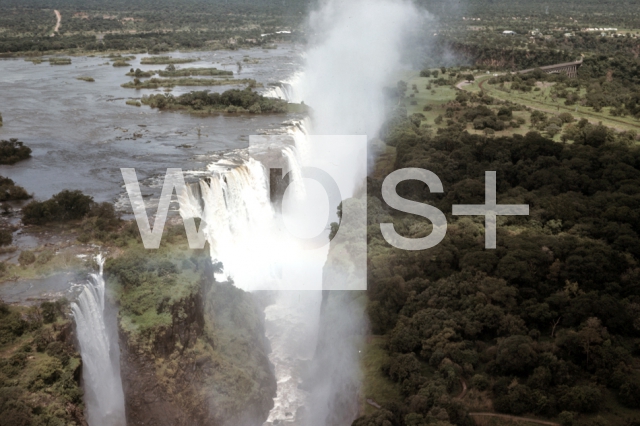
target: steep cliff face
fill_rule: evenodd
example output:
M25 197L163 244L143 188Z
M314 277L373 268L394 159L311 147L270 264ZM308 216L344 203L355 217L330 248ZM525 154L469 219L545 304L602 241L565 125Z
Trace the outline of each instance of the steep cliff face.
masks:
M364 337L367 330L367 322L364 310L365 302L365 291L324 290L322 296L317 345L309 376L304 383L310 391L310 401L307 417L304 424L312 426L349 426L360 414L360 392L361 382L360 355ZM327 260L323 269L323 289L353 287L364 278L363 258L367 253L357 244L358 238L353 238L355 233L365 233L364 228L352 223L343 227L343 233L338 233L331 243ZM343 202L342 208L344 212L352 210L346 217L356 217L365 206L359 199L348 199Z
M214 282L211 261L204 253L185 252L130 253L108 264L109 281L120 307L119 320L122 377L125 396L128 425L174 425L253 426L263 423L272 407L276 389L276 382L268 358L268 345L264 336L263 314L254 301L252 295L235 288L231 283Z

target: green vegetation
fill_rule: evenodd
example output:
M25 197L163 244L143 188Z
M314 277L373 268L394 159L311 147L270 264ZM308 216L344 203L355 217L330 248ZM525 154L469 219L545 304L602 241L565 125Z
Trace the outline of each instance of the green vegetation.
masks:
M139 107L142 105L140 101L132 99L128 100L126 102L127 105Z
M143 71L138 68L134 70L132 67L129 72L125 75L138 78L146 78L151 77L157 73L157 71Z
M189 250L184 232L184 227L169 227L165 232L165 240L160 249L152 252L143 248L140 239L130 243L127 251L117 258L108 260L105 269L108 287L119 306L119 322L122 335L129 349L124 358L132 369L131 375L123 371L124 384L135 383L143 375L149 375L156 395L171 395L170 406L193 424L242 424L239 419L258 419L267 414L275 394L275 379L271 373L263 341L262 314L250 295L228 283L214 282L212 272L221 270L222 264L212 264L207 250ZM143 395L130 394L126 397L134 405ZM147 419L162 414L149 412Z
M115 67L128 67L132 65L123 60L117 60L113 62L112 66Z
M70 58L51 58L47 61L51 64L49 65L69 65L72 63Z
M53 196L51 199L42 202L32 201L23 208L22 213L22 220L24 224L42 225L50 222L74 220L78 220L83 218L89 213L94 202L92 197L83 194L77 190L73 191L65 190Z
M247 112L259 114L260 113L281 113L287 111L287 103L279 99L267 98L251 90L251 88L247 88L243 90L234 89L228 90L222 93L210 93L207 91L202 91L192 92L175 97L170 94L160 94L143 96L142 103L153 108L180 110L186 110L190 112L204 113L219 112Z
M39 306L18 308L9 306L0 301L0 411L3 417L0 421L3 425L20 426L51 425L86 425L83 412L82 391L79 384L81 365L80 355L75 351L71 338L71 323L66 317L69 310L68 304L65 300L56 302L44 302Z
M622 424L632 411L620 409L620 405L638 410L637 399L628 397L640 386L640 377L635 370L637 360L635 319L638 315L636 281L640 225L633 211L640 205L640 151L633 132L621 132L583 120L575 124L569 115L558 116L560 126L567 126L564 135L571 144L555 142L535 132L486 138L480 130L510 127L518 108L479 94L460 92L457 100L446 103L446 121L437 128L424 127L424 117L399 107L382 134L386 143L397 150L391 170L414 167L430 170L442 180L446 193L431 196L422 183L402 182L397 191L404 198L432 204L447 214L448 234L438 246L418 253L391 248L382 238L376 221L369 228L369 317L374 333L383 335L389 359L382 369L388 379L400 386L403 402L390 402L354 424L370 425L384 417L404 419L391 424L422 424L437 420L454 424L468 424L467 410L481 404L507 414L554 418L564 411L573 412L578 424L588 424L593 413L603 413L614 424ZM498 249L484 250L484 218L451 215L451 204L481 204L484 200L484 170L498 171L498 203L530 205L530 216L498 217ZM430 222L382 207L380 191L383 176L373 178L369 186L369 216L391 222L401 235L414 239L431 233ZM463 382L468 383L470 396L457 400ZM539 124L547 115L530 113L533 127ZM607 394L615 395L612 403L604 398ZM397 91L402 93L408 85L400 84ZM464 130L471 125L476 134Z
M23 200L27 199L32 197L23 187L16 185L12 179L0 176L0 202L4 201Z
M194 76L233 76L233 71L219 70L216 68L189 68L177 69L173 69L161 70L156 72L162 77L171 77Z
M0 140L0 164L13 164L31 157L31 149L23 144L24 143L14 138L9 139L11 140Z
M95 82L95 79L92 77L84 76L80 76L82 77L76 77L77 81L78 80L89 82Z
M31 251L27 250L23 250L20 254L18 259L19 263L21 266L25 266L33 264L36 260L36 258L35 254Z
M189 78L169 78L165 79L153 78L142 81L136 78L132 81L120 85L125 88L146 89L150 89L163 87L188 86L209 86L232 85L242 85L246 84L254 87L256 84L255 80L251 79L211 79Z
M167 56L152 56L150 57L145 57L141 59L141 64L146 65L152 65L173 64L181 64L194 62L198 59L190 58L174 58Z
M122 226L122 222L111 203L95 203L92 197L84 195L79 191L64 190L45 202L33 201L22 208L22 223L29 225L43 225L55 222L79 221L80 234L77 240L85 243L95 239L104 242L117 240L126 236L117 234Z
M270 45L276 41L302 38L297 33L293 35L274 34L277 30L298 28L303 20L309 5L307 1L289 0L284 3L280 0L269 0L259 3L219 0L208 2L185 3L178 0L163 0L159 2L144 0L87 3L76 0L63 0L53 6L45 0L6 0L0 6L0 54L13 55L18 52L85 51L127 51L133 53L159 53L190 49L234 49ZM56 21L52 6L61 11L63 24L55 36L49 37ZM273 35L261 37L265 32Z

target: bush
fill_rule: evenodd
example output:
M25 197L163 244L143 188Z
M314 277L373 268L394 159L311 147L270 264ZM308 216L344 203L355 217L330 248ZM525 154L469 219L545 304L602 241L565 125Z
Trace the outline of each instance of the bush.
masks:
M82 194L82 192L77 190L71 191L65 190L53 196L51 199L42 202L32 201L23 208L22 213L22 220L24 224L42 225L49 222L58 221L76 220L84 217L89 213L91 208L94 203L92 197Z
M43 265L47 263L53 258L54 254L55 253L51 250L44 250L37 256L36 263L40 265Z
M21 142L13 138L9 140L4 140L0 141L0 164L14 164L19 161L23 160L30 157L32 150Z
M12 233L9 231L4 230L0 231L0 246L4 246L9 245L12 243Z
M475 388L481 391L487 390L488 389L490 385L490 381L489 377L483 374L477 374L472 377L471 381L471 385Z
M559 113L558 118L564 123L571 123L575 121L575 120L572 114L568 112L564 112L560 114Z
M561 412L558 418L559 421L562 426L573 426L574 424L574 420L575 416L573 412L566 411L562 411L564 412Z
M34 253L28 250L25 250L20 253L18 260L21 266L26 266L31 264L35 262L36 261L36 257Z
M30 196L23 187L16 185L12 179L0 176L0 201L18 200L22 200L30 198Z
M640 408L640 383L633 381L629 380L622 384L619 390L618 397L621 403L627 407L636 409Z

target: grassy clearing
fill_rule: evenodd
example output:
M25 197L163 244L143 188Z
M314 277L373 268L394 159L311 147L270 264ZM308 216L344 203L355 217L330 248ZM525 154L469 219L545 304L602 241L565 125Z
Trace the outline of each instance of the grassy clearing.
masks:
M595 112L592 108L583 106L568 106L561 104L562 100L560 99L555 102L548 95L550 88L546 88L540 91L527 92L515 91L505 92L507 91L498 90L497 86L491 85L485 82L492 76L482 76L476 80L473 84L463 86L463 90L474 92L485 91L491 96L503 100L508 100L512 102L521 104L531 108L554 114L558 114L564 112L569 112L578 120L584 118L594 123L601 122L603 125L624 131L640 129L640 122L632 117L613 117L609 114L610 108L603 108L601 112ZM504 84L507 89L509 84Z
M444 115L445 109L444 105L454 99L456 95L456 90L450 86L437 86L431 82L435 78L420 77L418 71L405 73L402 79L407 82L408 86L407 95L404 101L409 116L414 113L421 113L425 115L427 124L433 125L436 118L440 115ZM430 106L432 109L428 111L423 110L425 106ZM415 93L412 87L415 83L418 93ZM426 88L431 83L431 89Z
M443 86L438 86L433 83L435 78L420 77L418 70L404 74L402 79L407 82L408 86L407 95L403 101L409 115L416 113L424 114L425 118L421 123L431 126L435 132L439 128L443 128L447 127L445 118L440 124L435 123L438 117L445 117L447 105L456 99L457 89L449 85ZM502 131L495 132L495 137L504 136L509 136L513 134L525 134L532 129L527 126L522 126L519 128L508 128ZM466 130L472 134L483 134L482 130L475 130L471 123L466 123ZM528 120L530 114L525 111L514 112L514 118L521 117ZM469 86L465 86L465 90L469 87L473 88L473 84ZM411 88L415 85L418 92ZM430 84L431 89L427 89Z
M369 414L378 410L366 402L368 398L381 405L387 404L393 402L401 403L403 399L400 393L400 385L392 381L384 375L381 369L384 364L388 362L389 356L384 347L387 339L383 336L371 336L363 349L363 355L361 364L363 373L363 378L362 395L365 414Z

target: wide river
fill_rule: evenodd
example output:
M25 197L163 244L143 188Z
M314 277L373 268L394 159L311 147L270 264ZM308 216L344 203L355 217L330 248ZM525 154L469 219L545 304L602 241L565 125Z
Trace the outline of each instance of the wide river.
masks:
M250 135L278 132L289 119L301 118L290 114L222 114L200 116L127 105L127 99L138 99L145 94L162 93L165 89L141 90L121 88L121 84L131 80L126 74L130 67L113 67L106 57L73 57L71 66L51 66L46 62L34 64L21 58L0 60L0 108L5 126L0 128L0 139L17 138L33 149L32 158L12 166L0 166L0 175L10 177L41 201L64 189L78 189L100 201L114 202L125 211L129 210L120 168L135 168L144 195L158 196L166 168L180 167L184 170L203 170L221 151L248 147ZM300 389L300 363L307 362L313 355L320 293L281 293L266 311L266 332L273 350L270 356L278 383L278 391L268 424L295 424L299 408L305 405L305 392ZM199 59L178 67L214 67L233 71L237 78L252 78L265 87L256 89L266 93L269 85L289 78L302 67L301 51L293 45L285 45L272 50L249 50L202 52L172 52L164 55ZM73 286L74 274L60 274L43 279L11 281L0 286L0 297L9 302L22 303L67 293ZM13 241L23 249L38 246L38 239L16 231ZM194 90L225 91L231 86L210 87L176 87L170 92L176 95ZM140 59L148 55L135 55L137 59L129 61L131 67L146 70L164 69L165 65L140 65ZM95 78L95 83L76 79L85 76ZM148 197L146 204L154 210Z
M0 139L17 138L33 149L32 158L12 166L0 166L0 175L10 177L38 199L45 199L64 189L78 189L100 201L117 202L123 195L123 182L120 167L135 168L144 193L149 186L158 187L157 176L163 176L168 166L198 171L206 165L210 154L224 150L248 146L249 136L280 128L292 115L254 115L250 114L199 116L126 105L126 100L139 98L145 94L162 93L164 89L127 89L119 86L133 78L125 76L130 67L113 67L107 58L97 55L93 57L72 57L72 65L34 64L21 58L0 60L0 110L5 124L0 129ZM252 78L265 86L257 91L268 91L268 84L288 78L300 67L301 56L297 46L285 45L269 50L260 49L205 52L169 52L162 55L175 57L198 58L196 62L180 65L176 67L213 67L233 71L236 78ZM175 87L171 93L176 95L194 90L224 91L235 86L199 87ZM146 70L164 69L165 65L139 65L143 54L130 61L131 67ZM93 77L95 82L76 80L82 76ZM240 72L237 62L242 64Z

